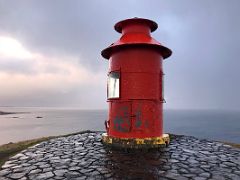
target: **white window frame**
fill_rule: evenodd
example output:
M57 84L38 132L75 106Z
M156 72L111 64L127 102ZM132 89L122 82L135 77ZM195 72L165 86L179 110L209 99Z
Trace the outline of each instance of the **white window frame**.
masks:
M165 75L162 71L162 102L165 103L166 103L166 101L164 95L164 77Z
M109 99L113 99L120 98L120 72L118 71L113 71L108 74L108 79L107 94L107 98Z

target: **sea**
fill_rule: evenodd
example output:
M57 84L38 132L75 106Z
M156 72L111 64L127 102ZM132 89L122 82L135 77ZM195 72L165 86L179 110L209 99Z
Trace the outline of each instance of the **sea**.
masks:
M0 111L13 112L19 112L16 114L0 115L0 145L11 142L15 142L42 137L60 135L77 132L85 130L90 130L105 131L104 122L107 118L108 110L85 110L73 109L51 108L40 108L38 107L32 108L27 107L23 108L17 107L0 107ZM240 143L240 111L206 110L164 110L164 132L174 134L195 136L199 138L236 143Z

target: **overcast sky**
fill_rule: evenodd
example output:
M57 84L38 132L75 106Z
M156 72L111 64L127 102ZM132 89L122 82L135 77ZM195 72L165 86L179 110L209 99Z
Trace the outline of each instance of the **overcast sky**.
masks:
M219 0L215 1L205 0L198 1L186 0L170 0L166 1L154 0L131 0L127 1L101 0L73 0L69 1L53 0L30 1L6 0L0 0L0 106L49 106L82 108L101 109L107 108L106 97L106 76L109 63L100 56L100 51L116 40L121 36L113 28L115 23L126 18L139 17L152 19L158 23L159 28L151 35L173 51L173 55L164 62L165 82L165 98L167 102L164 108L185 109L240 109L240 103L240 53L240 0Z

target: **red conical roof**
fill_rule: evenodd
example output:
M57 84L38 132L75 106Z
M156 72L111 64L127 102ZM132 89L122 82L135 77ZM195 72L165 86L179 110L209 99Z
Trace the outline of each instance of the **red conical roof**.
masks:
M172 53L172 51L166 47L162 45L157 41L153 38L152 38L150 33L156 30L158 26L156 22L147 19L139 18L131 18L133 19L128 19L118 22L114 27L117 32L122 33L122 37L116 42L112 44L101 52L102 56L107 59L109 59L114 51L115 50L126 47L137 46L145 46L152 47L159 51L164 59L169 57Z

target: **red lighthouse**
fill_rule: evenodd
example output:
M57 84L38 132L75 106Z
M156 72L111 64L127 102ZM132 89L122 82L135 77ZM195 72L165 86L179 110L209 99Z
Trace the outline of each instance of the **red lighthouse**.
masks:
M171 50L161 44L151 37L150 33L156 30L158 26L155 22L147 19L137 18L133 18L118 22L114 27L116 31L122 34L120 39L102 51L102 56L109 60L109 66L107 90L107 95L109 107L109 112L108 119L105 123L107 132L103 134L102 138L104 143L113 146L131 148L140 148L144 147L151 148L158 147L161 145L169 143L169 137L167 134L163 134L163 104L164 100L163 93L163 69L162 65L163 59L167 58L172 54Z

